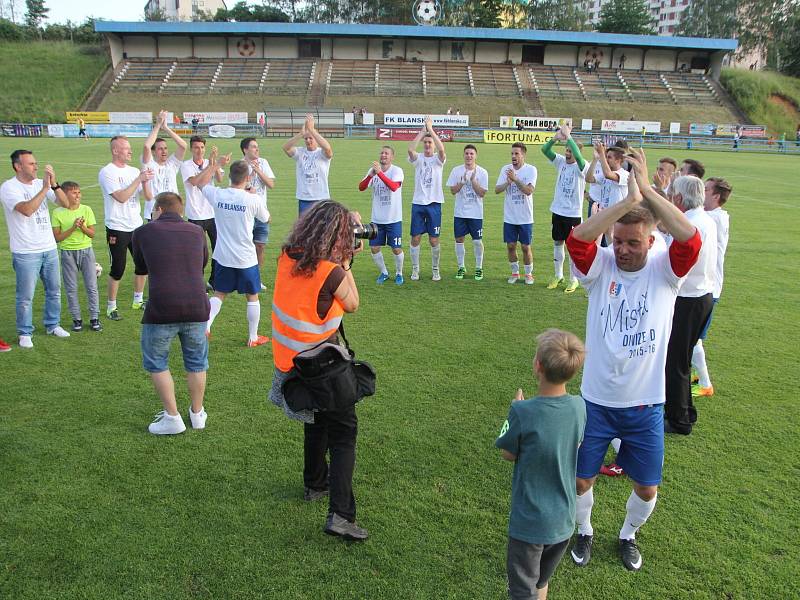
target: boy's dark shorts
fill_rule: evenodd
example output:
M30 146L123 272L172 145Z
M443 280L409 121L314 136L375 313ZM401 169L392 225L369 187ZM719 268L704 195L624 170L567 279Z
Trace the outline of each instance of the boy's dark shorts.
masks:
M569 538L555 544L534 544L525 542L509 537L507 553L507 566L509 597L513 600L534 600L538 595L536 590L544 588L555 571L569 543Z

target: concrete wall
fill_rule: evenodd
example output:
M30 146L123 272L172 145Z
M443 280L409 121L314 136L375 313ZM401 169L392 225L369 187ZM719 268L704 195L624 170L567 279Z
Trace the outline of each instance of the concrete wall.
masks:
M158 48L159 56L164 57L185 58L192 57L192 46L190 37L168 36L158 36Z
M439 61L439 40L408 40L406 51L406 59L410 61L415 58L419 61Z
M370 39L368 42L368 60L392 60L403 59L406 47L406 40L402 39L383 38L379 39ZM385 41L391 44L388 56L383 55Z
M569 66L575 66L576 62L576 49L574 46L560 45L546 45L544 53L544 64L548 65Z
M122 59L123 47L122 38L116 35L107 35L112 62L112 65L115 69Z
M582 68L587 57L591 58L596 56L600 61L599 68L611 68L612 49L610 47L602 46L581 46L578 55L578 62L577 66Z
M624 69L639 70L642 66L642 59L643 51L638 48L623 48L614 48L611 63L612 68L618 68L620 57L624 54L626 58Z
M477 42L475 53L475 62L498 63L504 63L508 57L508 47L506 43L490 42ZM514 62L520 62L518 60ZM520 56L521 58L521 49Z
M332 59L342 59L365 60L368 58L368 42L364 39L342 38L337 38L333 40L332 51Z
M645 70L652 70L673 71L675 67L675 50L659 50L650 50L646 52L645 61Z
M471 62L475 62L475 50L476 44L472 41L464 41L458 42L445 40L441 42L441 53L442 61L451 62L462 62L466 63ZM459 57L457 45L461 44L460 55L462 57ZM456 46L456 56L453 55L454 50L454 46Z
M138 57L145 58L157 58L155 37L146 36L123 36L122 51L130 58Z
M298 46L296 38L284 37L264 37L264 58L298 58Z
M225 38L219 37L196 37L194 40L194 47L195 57L200 58L223 58L227 57L227 43Z

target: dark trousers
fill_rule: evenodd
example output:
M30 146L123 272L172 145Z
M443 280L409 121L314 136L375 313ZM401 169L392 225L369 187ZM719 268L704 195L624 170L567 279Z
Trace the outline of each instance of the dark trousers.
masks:
M314 424L304 424L304 486L314 490L329 489L329 512L334 512L351 522L355 521L356 509L352 486L352 480L355 463L355 454L357 431L357 417L354 406L346 410L334 412L314 412ZM326 460L326 452L330 452L330 470Z
M693 349L710 315L713 304L712 293L696 298L677 297L675 305L671 334L668 346L665 371L666 381L666 393L665 418L676 431L687 434L691 432L692 426L697 421L697 414L692 402L691 387L691 360Z
M217 238L217 234L215 220L213 219L197 220L190 220L188 221L199 226L206 232L210 241L212 253L215 248ZM211 270L208 282L213 286L215 268L216 262L212 257L211 264Z

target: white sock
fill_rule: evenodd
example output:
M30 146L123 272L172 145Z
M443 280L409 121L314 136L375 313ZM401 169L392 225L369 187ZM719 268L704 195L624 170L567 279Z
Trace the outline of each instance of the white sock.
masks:
M458 268L464 268L465 264L465 244L456 242L455 245L455 251L457 260L457 264Z
M208 332L210 332L212 324L214 320L219 313L221 309L222 304L222 300L215 296L212 296L209 301L210 305L210 314L206 330Z
M247 302L247 317L249 332L249 341L255 341L258 336L257 332L260 319L260 303L256 301L254 302Z
M619 534L619 539L635 539L635 535L638 530L647 520L652 513L656 504L657 496L649 501L645 501L639 498L633 490L626 504L627 511L625 520Z
M410 248L411 260L413 269L418 270L419 268L420 250L420 246L411 246Z
M117 304L116 300L111 300L107 301L107 309L110 311L116 310L117 306Z
M525 275L532 275L533 269L533 264L526 264L525 263L524 268Z
M482 269L483 257L484 251L484 247L482 239L474 240L473 241L474 252L475 254L476 268Z
M591 488L582 495L578 495L576 501L576 521L579 535L593 535L593 529L590 521L593 504L593 488Z
M706 361L704 347L701 339L697 343L693 349L692 358L692 365L698 373L700 386L705 388L711 386L710 377Z
M612 447L613 447L616 454L620 454L619 453L621 445L621 441L620 438L613 438L611 442Z
M440 253L441 249L439 245L431 246L432 266L434 270L439 270L440 258Z
M510 266L512 275L519 275L519 263L518 261L516 262L510 262Z
M564 244L554 244L554 274L556 279L563 279L563 269L565 258Z
M402 251L398 254L394 255L396 274L402 275L403 271L404 261L404 254Z
M371 255L373 260L379 269L380 273L388 274L384 259L382 252L379 251L378 253L374 253Z
M144 298L144 293L142 292L134 292L133 295L133 302L136 303L142 303Z

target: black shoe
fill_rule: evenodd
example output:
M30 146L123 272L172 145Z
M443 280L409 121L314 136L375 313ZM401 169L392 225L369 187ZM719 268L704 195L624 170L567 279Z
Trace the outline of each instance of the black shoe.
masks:
M110 320L114 321L118 321L122 320L122 318L119 314L116 308L112 310L107 310L107 318Z
M689 435L691 433L691 429L687 430L689 431L680 430L674 427L669 421L665 419L664 422L664 433L669 434Z
M315 490L311 488L306 487L304 490L304 500L310 502L318 500L329 495L329 489L319 490Z
M73 325L71 329L72 331L77 332L82 331L83 327L81 319L74 319L73 321Z
M93 331L97 332L101 332L103 329L99 319L91 319L90 322L90 329Z
M336 513L330 513L326 522L324 533L334 536L340 536L344 539L354 541L363 541L368 538L368 534L367 530L359 526L354 522L350 522Z
M571 552L571 556L576 565L582 567L586 566L590 562L593 539L593 535L586 535L578 534L575 543Z
M638 571L642 565L642 557L638 547L636 544L634 539L619 539L619 547L620 557L625 568L630 571Z

